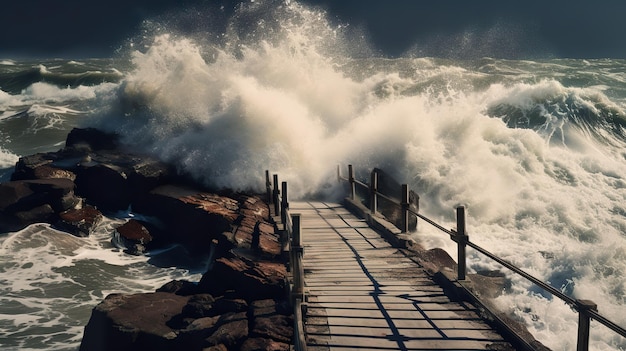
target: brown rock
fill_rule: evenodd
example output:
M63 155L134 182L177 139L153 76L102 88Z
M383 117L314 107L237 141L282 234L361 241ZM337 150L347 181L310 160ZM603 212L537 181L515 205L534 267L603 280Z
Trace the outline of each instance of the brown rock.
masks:
M251 309L251 315L253 318L258 317L268 316L278 314L287 315L291 315L293 311L290 307L288 301L282 300L277 301L273 299L265 299L261 300L257 300L253 301L250 305Z
M85 351L128 350L176 350L176 332L166 324L171 318L179 314L189 298L167 293L150 293L129 295L113 294L106 297L104 301L95 307L85 330L80 350Z
M258 337L267 338L286 343L289 343L293 338L293 317L277 314L272 316L254 318L252 332L251 330L251 335Z
M139 199L133 204L133 208L136 212L160 218L164 223L170 233L176 233L176 237L171 240L185 244L195 253L208 251L213 240L218 238L222 232L230 231L233 224L239 217L238 211L239 207L237 201L230 198L200 191L189 187L172 185L165 185L158 187Z
M172 293L183 296L187 296L192 295L197 293L197 287L196 283L191 282L184 280L174 280L165 284L161 287L156 290L158 292L165 292Z
M239 344L240 346L248 335L248 323L247 319L243 319L227 323L220 326L212 335L205 339L205 347L215 346L221 344L225 345L229 349L235 349Z
M123 168L112 164L106 164L94 162L83 164L83 168L76 170L77 175L75 180L78 194L86 198L92 204L102 210L107 211L112 211L125 210L129 207L132 197L132 189L128 181L127 171Z
M5 231L12 231L21 229L30 224L38 222L50 222L56 217L56 213L78 206L82 201L74 195L74 183L68 179L38 179L36 180L23 180L7 182L0 184L0 217L3 219L0 223L0 230Z
M281 263L263 261L259 262L255 262L239 257L235 257L227 258L223 257L217 259L212 270L204 274L199 284L199 289L217 295L221 295L228 290L235 290L239 295L248 300L255 300L283 296L286 283L286 267Z
M95 229L98 224L102 221L103 215L94 207L88 205L79 209L71 209L59 214L59 219L56 224L57 227L74 235L81 237L89 236Z
M271 339L263 338L249 338L241 345L240 351L286 351L290 350L290 344L276 341Z
M221 314L213 312L213 307L215 302L215 298L209 294L198 294L191 296L187 304L183 307L182 312L183 316L187 317L196 318L210 317L215 316Z
M148 230L143 224L136 220L131 219L119 227L117 227L112 240L115 245L125 249L125 252L136 255L140 255L145 253L146 247L153 239Z
M106 132L93 128L74 128L68 135L66 139L66 147L68 147L92 151L97 150L109 150L116 149L119 144L119 137L115 134Z

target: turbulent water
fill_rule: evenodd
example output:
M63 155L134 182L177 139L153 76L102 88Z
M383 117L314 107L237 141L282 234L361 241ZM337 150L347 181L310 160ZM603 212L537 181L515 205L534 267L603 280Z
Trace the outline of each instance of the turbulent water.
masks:
M626 61L553 59L528 61L495 59L455 60L406 56L392 59L377 56L360 33L330 23L323 12L294 3L251 3L233 13L221 31L195 29L181 34L174 22L147 21L142 32L131 38L116 58L85 60L0 60L0 175L6 180L19 156L61 148L68 130L76 126L93 126L120 133L127 143L169 161L210 185L244 189L260 189L266 168L290 183L290 197L322 196L335 201L343 195L336 179L336 166L352 164L364 174L373 167L381 167L421 195L421 212L448 227L454 227L454 207L460 204L467 206L469 239L571 296L596 301L600 313L623 327L626 321ZM125 218L108 219L93 237L82 239L69 236L40 224L16 233L0 234L0 343L4 349L76 349L92 307L110 292L150 291L172 278L198 279L203 264L161 262L153 257L129 257L109 245L113 226ZM520 278L512 276L513 284L496 302L525 324L535 337L554 350L571 350L576 343L577 314L567 305ZM599 350L624 350L626 340L592 321L591 348ZM454 242L425 224L413 235L426 247L443 247L455 256ZM471 250L469 268L476 271L501 267ZM196 14L205 20L216 14Z

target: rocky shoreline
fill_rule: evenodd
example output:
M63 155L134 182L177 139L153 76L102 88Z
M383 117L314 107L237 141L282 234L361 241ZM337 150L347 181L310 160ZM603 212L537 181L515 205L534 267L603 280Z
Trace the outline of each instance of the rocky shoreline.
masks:
M113 243L129 254L139 255L174 243L184 245L192 256L210 255L213 259L211 267L198 282L171 281L153 293L135 294L111 294L95 307L85 330L80 350L96 351L103 350L289 350L293 334L293 315L288 301L286 264L282 256L282 247L266 201L260 194L207 189L189 178L179 174L172 167L149 156L130 152L119 143L117 136L94 129L74 129L68 135L65 147L56 152L42 153L20 158L10 181L0 184L0 232L17 231L33 223L45 222L76 236L89 236L104 217L129 210L151 220L131 219L116 228L112 236Z

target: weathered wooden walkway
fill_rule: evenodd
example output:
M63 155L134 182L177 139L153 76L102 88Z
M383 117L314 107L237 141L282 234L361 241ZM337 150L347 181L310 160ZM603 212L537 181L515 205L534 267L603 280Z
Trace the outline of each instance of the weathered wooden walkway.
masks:
M502 337L480 318L475 307L465 302L453 302L425 271L399 250L392 247L363 220L356 217L339 204L318 202L290 202L290 212L301 214L302 238L304 246L304 264L306 287L308 295L308 309L305 328L308 350L504 350L512 348Z

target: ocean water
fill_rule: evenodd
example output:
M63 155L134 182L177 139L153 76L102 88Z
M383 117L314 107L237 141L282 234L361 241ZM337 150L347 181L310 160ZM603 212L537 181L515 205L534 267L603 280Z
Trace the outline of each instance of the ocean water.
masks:
M166 21L146 21L140 33L133 33L115 57L95 59L0 59L0 176L6 180L19 156L60 149L70 128L92 126L119 133L129 145L168 161L209 185L262 190L266 168L288 182L291 198L323 197L335 201L344 195L336 179L336 165L353 164L361 175L379 166L420 194L422 213L453 229L455 206L467 206L469 239L573 297L596 301L600 313L623 327L626 321L626 59L572 59L512 60L485 58L466 60L406 55L392 59L382 57L369 47L366 36L353 28L334 24L323 11L294 2L250 2L228 15L227 25L218 32L198 26L181 34L174 14ZM7 350L77 349L92 308L108 293L150 291L172 279L199 279L204 262L164 262L153 257L130 257L110 245L112 227L133 213L106 220L91 238L76 238L37 224L17 233L0 234L0 344ZM496 301L500 307L525 324L538 340L556 351L575 348L578 316L570 307L522 279L511 275L513 285ZM591 350L626 350L626 340L592 321ZM446 236L423 224L413 236L426 247L443 247L455 257L456 247ZM498 265L470 250L469 270L501 269ZM199 16L204 20L221 14L187 13L180 15L180 23Z

